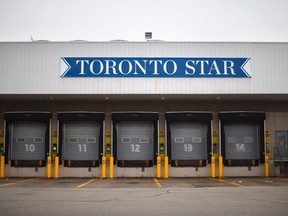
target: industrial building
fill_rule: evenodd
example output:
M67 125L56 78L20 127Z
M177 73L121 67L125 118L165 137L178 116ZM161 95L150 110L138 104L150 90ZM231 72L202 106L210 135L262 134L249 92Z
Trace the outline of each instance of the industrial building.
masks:
M84 41L62 42L36 41L32 42L0 42L0 117L1 177L16 177L148 177L203 177L242 176L274 176L284 174L288 161L288 43L232 42L166 42L160 41L138 42L117 41L105 42L88 42Z

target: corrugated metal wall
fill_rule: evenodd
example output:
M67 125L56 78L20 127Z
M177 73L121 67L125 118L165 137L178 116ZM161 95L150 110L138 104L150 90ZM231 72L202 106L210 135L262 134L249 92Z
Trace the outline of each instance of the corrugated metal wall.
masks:
M288 43L225 43L199 42L195 43L191 42L14 42L0 43L0 94L197 94L288 94ZM251 78L60 78L61 64L61 57L232 57L246 57L251 58L250 63L250 72Z

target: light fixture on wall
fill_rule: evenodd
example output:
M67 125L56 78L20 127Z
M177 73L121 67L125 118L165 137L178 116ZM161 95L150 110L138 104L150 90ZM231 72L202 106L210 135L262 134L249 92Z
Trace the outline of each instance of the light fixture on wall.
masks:
M152 32L145 32L145 39L148 41L152 39Z

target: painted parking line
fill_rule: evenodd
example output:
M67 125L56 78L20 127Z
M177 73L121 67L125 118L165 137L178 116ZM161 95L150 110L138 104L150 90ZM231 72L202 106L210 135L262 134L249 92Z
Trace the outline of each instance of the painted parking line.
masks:
M217 179L211 178L212 180L219 181L220 182L229 184L234 186L241 187L246 187L244 185L230 181L221 179Z
M31 181L38 179L39 178L31 178L33 179L28 179L20 181L8 183L2 184L0 184L0 187L4 187L18 184Z
M95 177L94 179L90 179L90 180L84 183L77 186L76 188L81 188L96 180Z
M158 187L158 188L162 188L162 186L158 180L158 179L155 178L153 179L155 183Z

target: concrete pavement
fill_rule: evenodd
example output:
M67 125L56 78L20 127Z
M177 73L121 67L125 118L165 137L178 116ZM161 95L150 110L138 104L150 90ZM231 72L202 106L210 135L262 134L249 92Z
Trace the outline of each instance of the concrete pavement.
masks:
M20 179L0 179L0 215L27 216L39 215L43 216L60 215L66 216L79 215L126 215L130 216L153 215L222 215L248 215L259 216L267 215L288 216L288 180L276 178L229 178L222 181L217 179L203 178L158 179L160 186L152 178L110 179L47 179Z

